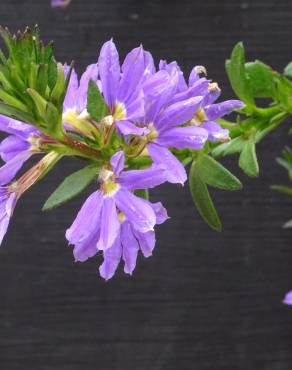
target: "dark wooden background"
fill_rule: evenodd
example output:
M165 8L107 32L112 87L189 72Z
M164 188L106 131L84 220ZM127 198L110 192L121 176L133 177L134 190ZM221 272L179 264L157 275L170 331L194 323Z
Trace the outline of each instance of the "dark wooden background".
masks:
M270 184L287 181L286 173L274 162L284 145L290 142L288 123L262 143L258 149L261 166L261 179L249 180L238 171L235 157L224 162L243 179L244 191L238 192L214 191L216 202L225 227L221 234L214 233L202 222L192 204L187 187L163 186L153 192L153 197L164 202L172 219L158 229L158 241L154 256L147 260L140 259L133 277L129 278L120 271L112 281L106 283L99 278L97 270L100 259L84 264L74 264L71 251L66 245L64 233L82 203L84 195L52 213L42 214L40 210L43 203L62 178L81 164L63 161L47 179L36 187L19 203L7 237L0 250L0 370L292 370L292 309L281 303L284 293L292 287L292 231L281 229L281 224L292 216L292 200L269 190ZM243 40L248 50L249 58L260 58L280 71L291 60L292 0L184 0L174 1L150 0L72 0L71 6L65 11L49 9L49 0L0 0L0 22L14 30L35 23L40 25L44 39L56 40L56 54L61 62L76 60L78 71L96 60L101 44L113 36L122 54L141 43L158 58L177 59L186 72L195 64L205 64L211 77L223 86L225 98L233 96L224 73L224 62L236 41Z

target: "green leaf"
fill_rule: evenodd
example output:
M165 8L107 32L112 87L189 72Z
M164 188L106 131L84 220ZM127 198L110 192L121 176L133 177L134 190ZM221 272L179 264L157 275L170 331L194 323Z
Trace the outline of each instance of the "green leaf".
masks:
M211 157L204 154L199 157L196 164L196 170L199 174L202 181L209 185L220 189L227 190L237 190L242 188L242 184L234 175L218 162Z
M229 79L232 87L234 91L241 100L245 102L247 106L255 107L254 100L251 94L248 80L245 71L245 53L243 44L240 41L234 48L231 54L231 59L226 62L226 68Z
M277 72L273 71L269 66L265 64L260 61L256 60L257 61L246 63L245 66L245 70L248 81L249 91L253 97L265 98L274 97L276 85L274 79L278 76Z
M90 115L94 120L98 122L108 114L108 109L103 97L101 94L97 85L94 81L90 80L88 89L87 110Z
M98 171L97 167L88 166L74 173L67 177L51 195L46 202L43 207L43 211L47 211L57 207L61 205L70 200L78 195L97 177Z
M29 123L34 124L36 123L34 117L29 113L24 112L14 107L4 103L0 101L0 114L4 115L17 120Z
M243 147L244 141L241 136L237 137L228 142L220 144L220 145L213 149L212 154L215 158L221 157L239 152L241 152L241 151Z
M272 184L271 189L282 193L288 195L292 196L292 187L285 186L279 185L273 185Z
M222 227L221 222L218 215L211 198L206 184L202 181L196 167L196 162L194 161L191 167L189 177L189 183L191 194L197 209L202 217L208 224L209 226L217 231L221 231Z
M245 143L239 159L239 166L246 174L247 175L251 177L258 177L259 175L259 167L256 154L254 138L250 137Z
M135 195L137 195L137 196L147 200L149 200L149 193L148 189L142 189L140 190L141 189L135 191Z
M51 97L52 101L58 105L61 101L63 104L63 97L65 93L66 89L66 84L64 70L62 64L58 63L57 66L57 78L56 83L51 93Z
M292 61L285 67L284 72L284 76L285 76L291 79L292 77Z

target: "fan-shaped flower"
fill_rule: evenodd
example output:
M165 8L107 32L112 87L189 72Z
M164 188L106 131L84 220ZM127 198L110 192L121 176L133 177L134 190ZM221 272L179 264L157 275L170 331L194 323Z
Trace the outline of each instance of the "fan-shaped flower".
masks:
M144 170L134 170L124 171L125 163L124 153L120 151L111 158L109 166L102 168L99 177L100 186L99 190L90 195L82 207L71 227L67 230L66 235L67 239L71 245L74 245L74 255L76 260L82 262L95 255L99 250L106 251L113 247L123 249L124 253L128 253L126 250L130 251L133 246L125 243L125 233L123 230L130 227L133 235L141 238L141 242L145 243L140 247L145 254L149 254L153 247L153 237L152 233L155 225L164 222L167 217L166 212L160 203L153 204L148 201L133 194L133 190L140 189L152 188L166 181L164 167L154 166ZM107 265L112 252L106 252L104 256ZM106 279L111 274L104 272L108 269L103 266L102 273ZM134 270L127 265L126 272ZM144 240L142 234L146 234ZM152 236L146 237L151 234Z
M0 116L0 130L9 134L11 134L0 143L0 155L3 161L6 162L0 169L0 185L4 185L10 182L15 176L22 166L25 161L33 154L40 152L41 134L38 130L31 126L22 122L18 121L2 116Z

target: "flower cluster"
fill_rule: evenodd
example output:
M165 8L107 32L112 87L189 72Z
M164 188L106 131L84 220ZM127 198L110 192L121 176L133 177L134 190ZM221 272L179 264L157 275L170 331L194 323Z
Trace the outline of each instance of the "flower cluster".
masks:
M77 138L87 151L85 156L96 170L96 191L88 197L70 228L66 231L66 238L73 249L75 260L83 262L99 253L103 255L103 262L99 268L100 274L106 281L113 276L121 260L124 262L124 271L129 274L133 273L139 249L146 258L151 255L155 245L154 227L168 219L166 210L160 202L154 203L138 195L137 191L151 189L166 182L184 184L187 179L186 171L180 155L186 151L190 155L204 149L206 142L228 142L230 132L216 121L221 117L244 106L238 99L215 103L220 94L219 86L207 79L205 67L200 66L194 67L187 80L176 62L161 61L156 69L152 55L141 46L132 50L126 57L121 66L115 43L111 40L103 45L97 63L89 65L79 81L75 70L71 71L67 65L64 66L64 74L70 77L62 112L62 124L66 139L59 143L41 130L25 123L1 116L0 129L10 135L0 144L0 154L5 163L0 169L1 201L0 240L5 235L16 201L23 192L41 177L40 167L44 172L63 155L77 155L73 152L58 154L68 142L72 151ZM32 155L38 153L49 153L41 160L42 166L38 165L18 180L13 180L23 163Z

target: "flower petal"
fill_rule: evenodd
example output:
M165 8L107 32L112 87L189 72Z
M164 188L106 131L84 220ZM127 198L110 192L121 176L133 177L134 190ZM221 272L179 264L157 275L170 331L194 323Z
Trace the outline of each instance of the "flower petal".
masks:
M283 303L287 305L292 305L292 291L291 291L287 293L284 298Z
M163 131L155 141L162 146L170 147L174 147L179 149L188 148L197 150L202 149L205 143L208 138L208 132L204 129L200 127L194 126L188 126L184 127L179 127L173 128L167 131Z
M27 141L22 138L15 135L9 135L8 137L3 140L0 144L0 154L2 159L6 162L10 160L20 153L24 151L28 151L30 147L30 145Z
M155 122L156 117L164 106L168 105L170 101L173 97L177 89L178 81L179 78L177 70L174 70L172 74L162 70L149 77L149 78L145 83L143 87L144 92L145 96L146 112L146 123Z
M155 122L155 128L162 129L172 127L185 123L192 119L195 113L199 107L202 101L203 97L197 96L183 101L177 102L167 107L164 111Z
M155 232L153 231L151 231L144 233L139 232L135 230L133 230L134 232L134 234L137 239L139 243L140 248L143 254L146 258L151 256L156 242L155 236Z
M110 160L110 163L116 176L120 176L119 175L124 168L125 166L125 156L123 151L119 151L112 156Z
M244 107L246 105L239 100L229 100L217 104L213 104L208 107L205 108L205 112L209 120L215 120L230 113L236 109L240 109Z
M106 280L107 280L111 279L114 275L117 268L120 262L122 255L122 247L120 239L120 236L118 236L112 246L103 252L103 256L104 260L100 267L99 268L100 275Z
M118 121L117 120L116 125L118 129L122 134L126 136L129 135L135 135L140 136L145 135L149 133L149 129L145 127L139 127L132 123L132 122L126 120L124 121Z
M71 74L63 105L63 109L65 110L70 109L75 109L76 107L76 103L78 87L79 86L78 77L76 72L73 68ZM64 66L64 72L66 78L68 74L70 67L66 64Z
M139 93L133 96L132 101L130 98L129 101L124 103L126 114L126 120L135 121L142 121L144 117L145 113L144 104L144 96L142 91L139 91Z
M176 102L181 101L188 99L192 97L201 96L205 96L209 94L208 90L209 82L204 78L200 78L199 80L195 82L192 86L182 92L175 94L171 101L172 104Z
M161 60L159 63L159 69L168 71L170 74L172 73L174 69L178 72L179 79L177 87L177 91L180 92L185 91L188 87L184 77L183 73L180 68L176 61L170 62L172 63L168 63L164 60Z
M79 87L78 89L76 99L77 97L77 111L81 113L87 106L87 101L88 87L90 80L92 80L96 82L98 78L98 68L97 64L90 64L86 69L86 70L81 77Z
M92 233L88 235L88 237L80 242L76 243L73 250L73 254L76 262L84 262L90 258L94 257L98 252L96 245L99 238L99 231L97 228L97 231L93 232Z
M99 74L102 85L102 89L105 100L109 107L113 108L116 101L117 94L119 81L120 77L120 71L119 56L115 45L112 40L110 40L104 44L101 50L98 62Z
M88 239L89 235L93 233L99 229L100 223L100 218L101 210L103 203L103 196L100 191L96 191L89 196L78 213L76 218L70 228L66 232L66 238L70 244L76 244Z
M142 46L134 49L130 52L127 55L122 66L122 75L121 80L119 85L118 100L122 102L127 102L132 97L136 90L140 88L141 82L142 82L146 66L145 64L144 51Z
M201 127L208 131L208 140L212 142L224 142L229 140L229 130L227 129L223 129L217 122L211 121L206 121L208 122L204 122Z
M120 211L121 211L125 214L127 219L129 220L136 230L143 232L152 231L156 222L156 218L155 214L153 210L145 200L136 196L127 190L125 189L120 189L115 196L116 204Z
M166 171L164 166L154 165L147 169L135 170L124 171L119 177L119 182L121 185L129 190L146 189L153 188L167 181L166 176Z
M193 86L200 78L200 73L204 72L203 73L206 75L206 71L205 67L201 66L195 66L192 70L189 77L189 86Z
M16 120L8 118L8 117L0 115L0 131L6 132L6 133L15 135L25 139L28 138L31 133L34 132L38 133L39 131L32 126Z
M120 227L120 224L117 213L115 201L113 197L105 197L103 203L100 221L100 237L96 247L100 250L105 250L111 247L118 235Z
M169 217L167 213L167 211L163 206L161 202L151 203L149 201L150 205L154 211L156 216L156 224L161 224L165 222Z
M135 269L137 257L139 249L139 245L138 242L133 233L132 228L129 222L126 221L122 224L121 229L121 240L123 248L123 256L122 256L125 263L124 268L124 272L130 274L132 274L133 270Z
M0 166L0 185L5 185L7 184L12 180L23 165L23 163L33 154L29 151L24 151L19 153L9 161L5 163L1 168Z
M184 184L187 179L187 175L184 167L181 163L168 149L156 144L148 144L147 148L150 156L156 164L164 166L166 170L166 178L168 182L173 183L179 183Z
M10 219L12 216L17 200L16 194L14 193L9 193L7 189L8 188L0 188L0 246L6 233L9 225Z

